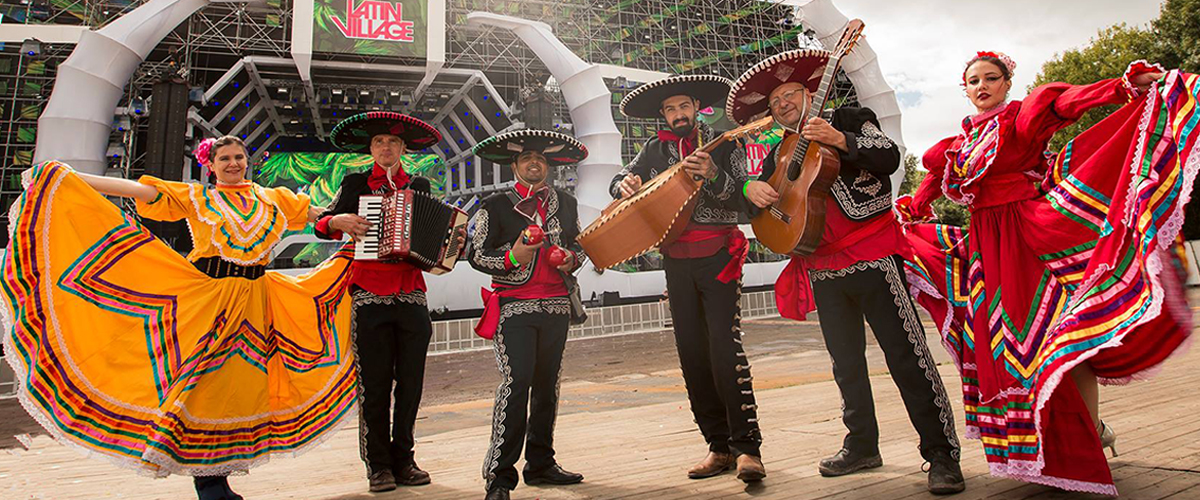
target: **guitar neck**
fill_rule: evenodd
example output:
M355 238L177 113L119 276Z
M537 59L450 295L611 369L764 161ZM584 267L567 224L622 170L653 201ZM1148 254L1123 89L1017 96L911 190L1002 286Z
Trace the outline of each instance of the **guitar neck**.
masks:
M805 123L814 118L819 116L824 108L828 98L829 91L840 64L841 55L827 64L820 84L817 91L813 96L812 102L806 115L797 126L797 130L801 129ZM798 141L789 166L789 173L792 178L797 174L809 149L813 146L809 140L801 136ZM806 154L798 154L802 152Z

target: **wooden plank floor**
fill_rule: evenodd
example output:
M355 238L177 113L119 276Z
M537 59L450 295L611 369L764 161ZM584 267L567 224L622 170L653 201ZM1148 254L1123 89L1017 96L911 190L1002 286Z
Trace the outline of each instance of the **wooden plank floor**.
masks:
M706 450L694 426L674 358L661 360L662 370L594 380L574 380L562 386L562 413L557 424L557 458L566 468L586 474L586 483L568 487L519 487L512 496L518 499L629 499L662 500L746 498L783 499L928 499L916 438L897 392L882 368L881 355L873 346L868 355L876 370L872 379L882 433L881 450L886 465L870 472L838 478L821 478L815 462L839 449L844 430L840 421L840 398L829 374L829 360L822 350L780 350L753 359L764 439L763 454L769 476L762 484L747 486L728 474L701 481L688 480L684 473ZM433 484L382 494L368 494L359 455L357 427L351 422L321 446L298 458L279 458L245 476L230 479L236 490L248 499L458 499L483 497L481 465L490 432L490 396L423 407L417 451L419 463L433 475ZM1109 461L1123 499L1200 499L1200 399L1194 397L1200 387L1200 351L1176 355L1154 379L1129 386L1101 389L1103 418L1118 431L1118 457ZM0 499L194 499L190 478L148 479L94 459L86 459L43 436L36 436L28 447L0 451ZM979 442L963 441L963 465L969 489L954 499L1100 499L988 476ZM956 371L931 334L930 342L955 405L955 413L961 434L961 398ZM816 325L765 319L747 326L747 344L753 343L755 328L788 328L811 337ZM435 369L440 359L431 358L430 366Z

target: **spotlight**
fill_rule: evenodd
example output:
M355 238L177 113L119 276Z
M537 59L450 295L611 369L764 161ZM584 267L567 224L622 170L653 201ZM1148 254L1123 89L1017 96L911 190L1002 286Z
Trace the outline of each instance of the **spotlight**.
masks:
M129 110L133 115L138 117L143 116L147 113L148 109L145 100L139 97L135 97L130 100Z
M106 153L106 157L113 159L123 158L126 154L126 150L124 145L119 143L110 143L107 148Z
M114 128L119 132L123 133L131 129L131 121L129 115L124 115L122 116L117 116L114 121Z
M34 38L30 38L23 41L21 47L21 54L27 57L36 58L41 56L42 48L40 40Z

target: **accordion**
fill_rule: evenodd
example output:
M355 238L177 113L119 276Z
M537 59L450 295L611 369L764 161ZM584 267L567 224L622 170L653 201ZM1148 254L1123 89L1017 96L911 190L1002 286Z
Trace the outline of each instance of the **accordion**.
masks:
M434 274L440 274L451 271L465 246L459 244L455 234L459 228L465 228L469 219L464 211L423 193L412 190L400 190L381 195L368 195L360 197L358 215L369 221L372 225L367 234L355 247L355 260L400 260L408 262L425 271Z

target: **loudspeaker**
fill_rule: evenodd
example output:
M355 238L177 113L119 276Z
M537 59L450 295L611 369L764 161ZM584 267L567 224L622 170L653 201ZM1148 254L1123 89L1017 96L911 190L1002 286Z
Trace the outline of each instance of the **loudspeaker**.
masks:
M524 107L523 116L526 127L532 129L551 130L553 126L553 103L548 100L543 92L534 92L525 102Z
M185 150L189 101L189 85L180 79L167 79L154 84L152 90L146 146L145 174L167 180L181 181L184 169L188 163ZM185 252L191 250L192 244L184 222L145 221L148 229L178 251Z

